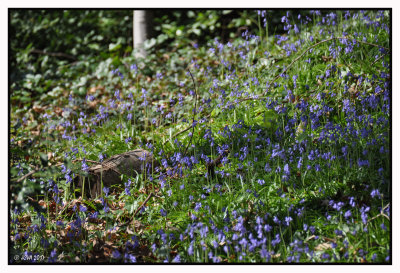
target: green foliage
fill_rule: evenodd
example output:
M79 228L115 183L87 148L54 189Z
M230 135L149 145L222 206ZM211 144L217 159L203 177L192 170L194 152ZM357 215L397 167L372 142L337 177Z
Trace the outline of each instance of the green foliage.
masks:
M11 10L12 45L10 150L11 260L23 252L44 254L45 262L84 263L142 262L159 263L164 261L249 263L270 262L390 263L390 201L391 191L390 168L390 57L388 34L390 11L352 11L351 16L342 11L325 11L321 14L278 10L264 12L212 10L155 11L156 37L146 42L148 58L135 60L130 44L131 11L43 11ZM76 188L71 181L79 175L86 178L82 159L96 161L140 147L151 151L162 167L133 177L122 176L123 184L113 186L98 199L76 198L84 189ZM77 56L77 60L34 53L33 48ZM326 39L341 36L348 32L347 41ZM15 181L36 168L40 170L20 181ZM89 36L88 28L97 30ZM193 84L188 68L196 80ZM37 32L47 39L38 39ZM73 30L77 35L66 35ZM192 130L192 118L196 125Z

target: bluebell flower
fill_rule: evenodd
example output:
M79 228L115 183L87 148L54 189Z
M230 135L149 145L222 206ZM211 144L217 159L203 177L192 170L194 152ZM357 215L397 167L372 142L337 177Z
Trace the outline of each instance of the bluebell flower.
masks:
M53 249L50 254L50 256L48 260L49 263L53 263L57 262L57 253L56 249Z
M289 165L287 164L285 164L284 169L284 173L288 176L290 176L290 172Z
M124 256L125 260L125 264L127 262L133 263L136 263L137 261L135 256L131 254L127 253L126 252Z
M362 221L365 225L367 222L368 217L367 213L370 209L370 207L364 206L360 208L361 215Z
M118 250L114 250L112 254L114 259L120 259L121 258L121 254Z
M223 248L223 249L226 254L228 254L229 250L229 246L227 245L226 244Z
M286 217L285 218L285 222L288 227L290 223L293 219L292 217L288 216Z
M178 253L172 261L174 263L181 263L181 258L179 254Z
M350 197L349 204L352 206L350 207L355 207L354 197Z
M194 242L192 242L189 247L188 250L188 255L191 256L194 254L193 243Z
M84 158L82 161L82 170L86 172L89 171L89 168L87 164L86 165L86 161Z
M195 210L197 213L202 206L202 203L200 202L196 202L194 210Z
M324 253L321 255L322 259L326 260L330 259L330 255L328 253Z
M267 224L265 224L263 228L264 230L264 231L268 232L272 231L272 226L271 226Z
M275 239L271 241L271 244L273 247L281 242L280 235L278 234L276 234Z
M108 187L104 187L103 189L103 193L104 192L107 197L109 193L109 188Z
M378 189L374 189L373 191L372 189L371 196L372 198L376 197L380 199L381 195Z
M87 211L87 207L81 204L79 208L80 211L82 212L86 212Z
M296 24L295 23L294 28L295 34L299 33L299 30Z

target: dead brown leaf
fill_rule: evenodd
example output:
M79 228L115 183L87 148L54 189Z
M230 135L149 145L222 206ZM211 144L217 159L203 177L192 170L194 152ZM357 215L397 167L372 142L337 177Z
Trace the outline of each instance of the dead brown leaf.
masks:
M63 111L63 109L57 106L53 108L54 113L59 116L61 116Z
M40 106L36 105L35 104L32 108L34 112L39 113L43 113L44 112L44 108Z
M278 253L270 256L273 258L278 258L282 255L280 253Z
M333 57L331 56L322 56L322 60L325 62L327 62L333 60Z
M329 249L333 248L331 247L333 246L329 243L322 243L318 245L315 248L316 251L321 251Z
M96 109L99 102L100 101L95 100L93 101L88 102L89 108L94 109Z
M41 207L46 208L47 206L45 201L43 200L39 200L38 203Z

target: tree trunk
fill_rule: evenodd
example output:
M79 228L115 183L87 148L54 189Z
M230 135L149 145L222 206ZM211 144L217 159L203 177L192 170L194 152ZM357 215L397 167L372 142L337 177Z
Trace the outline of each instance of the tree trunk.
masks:
M140 58L145 58L147 54L144 48L144 41L151 37L152 17L152 11L144 10L134 10L133 15L133 47L136 51L135 57Z

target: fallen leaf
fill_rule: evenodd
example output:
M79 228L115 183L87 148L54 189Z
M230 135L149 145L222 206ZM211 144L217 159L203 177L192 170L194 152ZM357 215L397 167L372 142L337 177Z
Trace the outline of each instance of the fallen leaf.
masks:
M34 105L32 108L34 112L39 113L40 113L44 112L44 108L37 105Z
M46 208L47 206L44 200L39 200L38 203L41 207Z
M312 239L315 239L317 237L314 235L312 235L308 237L305 241L306 242Z
M332 248L332 245L329 243L324 243L317 245L315 248L316 251L320 251L330 249Z

